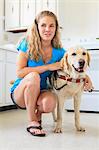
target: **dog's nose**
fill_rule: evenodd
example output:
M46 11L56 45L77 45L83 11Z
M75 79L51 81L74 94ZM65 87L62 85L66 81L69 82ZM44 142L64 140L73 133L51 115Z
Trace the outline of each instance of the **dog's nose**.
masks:
M80 67L84 67L85 61L86 60L80 59L79 61L79 65Z

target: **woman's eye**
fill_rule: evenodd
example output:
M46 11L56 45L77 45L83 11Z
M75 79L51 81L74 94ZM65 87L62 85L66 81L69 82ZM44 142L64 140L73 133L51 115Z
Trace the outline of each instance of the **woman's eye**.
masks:
M51 26L50 24L50 27L54 27L53 23Z
M76 53L72 53L72 56L76 56Z
M41 27L46 27L46 24L42 24Z
M86 55L86 52L83 52L82 55Z

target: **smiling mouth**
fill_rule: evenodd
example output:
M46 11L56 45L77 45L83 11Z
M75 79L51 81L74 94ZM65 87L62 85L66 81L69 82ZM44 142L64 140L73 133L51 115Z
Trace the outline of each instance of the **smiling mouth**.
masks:
M83 67L74 68L76 67L73 65L72 65L75 70L76 71L80 73L84 72Z
M50 33L44 33L44 35L49 36L53 33L48 32Z

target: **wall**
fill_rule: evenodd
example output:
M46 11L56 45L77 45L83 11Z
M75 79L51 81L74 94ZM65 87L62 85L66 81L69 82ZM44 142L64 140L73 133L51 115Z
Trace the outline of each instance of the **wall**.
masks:
M62 37L65 41L67 39L68 42L73 41L77 41L77 43L79 38L80 42L86 42L91 41L95 39L97 38L95 37L99 37L99 0L62 0L60 1L59 2L59 8L58 6L59 12L59 20L62 27L63 27L62 32ZM60 14L64 14L64 16L62 15Z

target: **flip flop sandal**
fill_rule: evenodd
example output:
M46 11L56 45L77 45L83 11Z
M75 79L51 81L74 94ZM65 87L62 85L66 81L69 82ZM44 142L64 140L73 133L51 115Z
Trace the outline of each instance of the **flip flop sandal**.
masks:
M27 126L27 131L34 136L44 137L46 134L44 133L38 134L34 132L31 132L30 129L37 129L42 130L42 127L40 126L29 126L28 128Z

